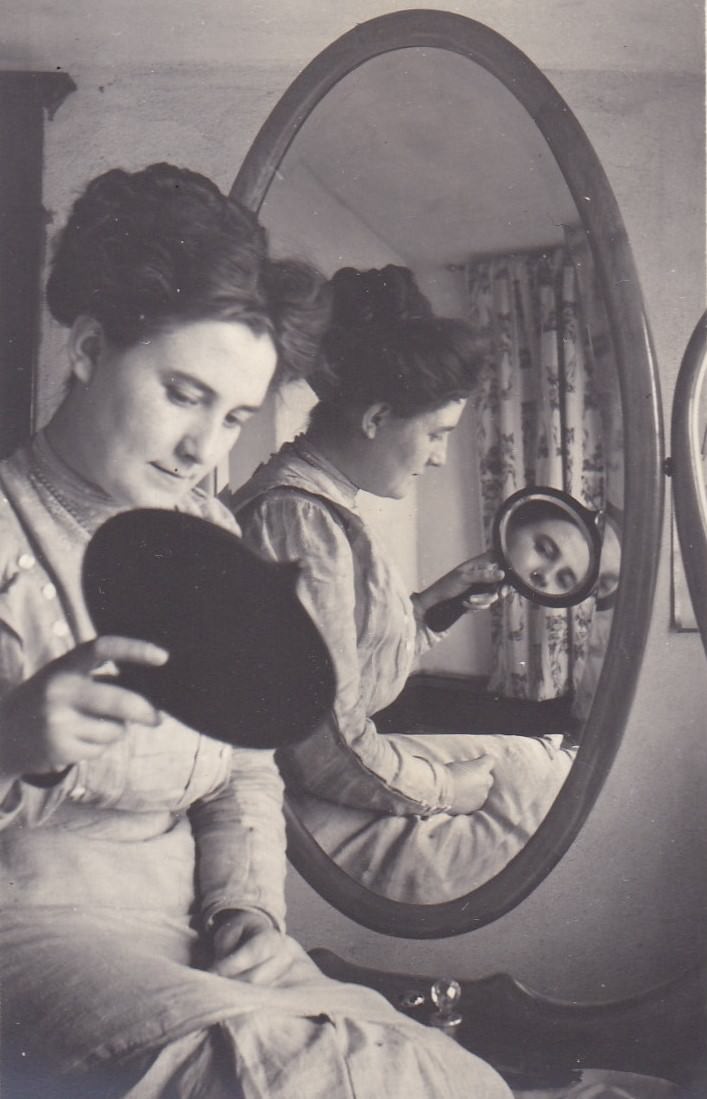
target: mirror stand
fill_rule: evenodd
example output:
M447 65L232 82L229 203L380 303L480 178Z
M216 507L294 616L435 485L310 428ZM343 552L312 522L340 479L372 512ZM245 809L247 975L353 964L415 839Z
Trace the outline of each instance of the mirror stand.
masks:
M707 1082L707 965L628 999L580 1004L548 998L532 992L506 974L496 974L479 980L461 980L461 996L456 1006L463 1019L456 1033L463 1046L495 1067L513 1088L564 1087L578 1080L583 1069L615 1070L668 1080L694 1089L698 1081ZM426 1023L434 1010L429 990L440 974L427 976L386 973L350 964L329 950L317 949L310 952L317 965L330 977L375 988L398 1009Z

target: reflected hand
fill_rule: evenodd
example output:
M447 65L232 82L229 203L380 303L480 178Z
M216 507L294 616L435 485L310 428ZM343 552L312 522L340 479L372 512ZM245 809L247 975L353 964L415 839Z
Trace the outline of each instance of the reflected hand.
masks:
M490 550L485 552L458 565L417 596L424 611L435 605L464 594L474 584L491 584L500 586L505 574L495 561ZM469 610L487 609L499 599L499 590L489 592L468 595L463 601L463 608Z
M105 636L79 646L45 666L5 697L0 708L0 722L3 732L0 760L0 771L7 775L51 773L82 760L98 756L125 733L125 723L131 722L152 726L159 724L160 715L153 705L140 695L115 684L98 681L93 675L107 662L128 662L156 666L165 664L169 653L152 643L123 637Z
M486 801L494 780L493 773L494 760L489 756L485 755L473 760L447 763L447 768L451 775L453 786L453 796L450 811L451 815L462 815L471 813L481 808Z
M495 591L485 594L481 594L471 595L462 600L463 607L467 610L476 610L487 609L496 603L501 603L512 595L514 590L508 583L499 583Z
M253 912L232 911L226 914L219 923L213 935L214 963L211 970L224 977L235 978L259 985L285 985L298 983L303 977L311 979L316 972L303 949L290 937L275 929L266 915Z

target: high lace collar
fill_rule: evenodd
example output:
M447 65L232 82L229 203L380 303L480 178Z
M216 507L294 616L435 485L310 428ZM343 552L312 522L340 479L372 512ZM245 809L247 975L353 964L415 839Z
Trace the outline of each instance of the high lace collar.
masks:
M47 439L46 433L43 429L35 435L29 446L30 474L52 499L54 511L57 506L72 519L86 534L91 535L108 518L121 509L117 503L97 486L86 480L72 470L55 451Z

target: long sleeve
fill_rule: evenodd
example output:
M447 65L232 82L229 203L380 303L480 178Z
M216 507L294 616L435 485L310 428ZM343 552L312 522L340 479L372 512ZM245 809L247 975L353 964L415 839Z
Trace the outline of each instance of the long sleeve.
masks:
M418 593L414 593L410 596L416 624L415 655L417 659L422 656L447 636L448 630L438 632L431 629L425 622L425 613L420 605Z
M248 909L261 911L270 917L275 927L284 930L285 914L284 884L285 874L285 833L282 809L282 783L271 752L260 750L232 749L228 778L215 793L194 803L188 811L196 844L197 891L203 923L207 928L216 914L225 909Z
M392 590L381 562L369 561L362 572L349 536L325 504L297 493L275 491L260 499L243 520L243 532L246 543L270 560L298 560L302 566L297 593L329 646L338 679L335 707L326 723L305 742L281 754L284 770L309 792L338 803L402 815L426 814L448 810L451 791L447 769L408 752L378 733L370 714L397 696L406 679L417 651L419 627L406 593ZM361 524L362 552L371 545Z
M0 776L0 830L10 825L12 821L21 816L31 826L40 823L63 801L73 780L73 767L56 783L42 788L20 778ZM22 587L27 581L25 576L11 573L12 578L0 595L0 704L27 676L25 642L7 620L13 617L10 603L15 602L17 586ZM0 738L5 735L0 715Z

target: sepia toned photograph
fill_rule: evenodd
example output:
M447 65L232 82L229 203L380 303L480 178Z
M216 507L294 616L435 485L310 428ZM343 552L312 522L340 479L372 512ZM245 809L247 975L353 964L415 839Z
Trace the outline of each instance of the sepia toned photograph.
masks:
M707 524L705 10L700 0L464 0L445 9L375 0L147 0L6 0L0 53L0 1099L699 1099L707 1095Z

